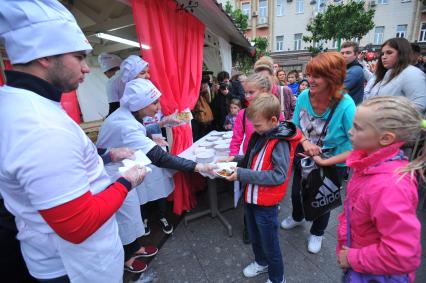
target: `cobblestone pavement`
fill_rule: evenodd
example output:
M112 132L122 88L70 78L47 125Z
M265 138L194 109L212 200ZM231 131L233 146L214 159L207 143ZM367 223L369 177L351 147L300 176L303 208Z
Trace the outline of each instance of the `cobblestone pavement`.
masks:
M154 278L154 282L246 282L266 282L267 278L266 273L255 278L247 279L243 277L242 269L253 260L253 256L250 245L245 245L242 241L242 209L240 207L228 211L222 214L230 221L234 231L233 237L228 237L226 229L218 219L207 216L197 220L190 221L187 227L181 222L173 234L165 243L156 257L150 264L148 276ZM300 282L340 282L341 272L337 265L335 256L337 215L341 209L337 209L332 212L329 225L326 231L322 249L319 254L314 255L307 252L307 238L309 234L310 222L305 224L290 231L280 230L280 242L284 260L285 274L287 283ZM423 228L422 233L422 245L423 249L422 264L418 269L416 282L426 282L426 234ZM291 213L290 193L281 202L280 221ZM232 197L227 193L219 194L220 207L229 207ZM426 211L419 211L418 215L422 222L422 228L426 223ZM198 207L204 207L201 200ZM138 281L143 282L143 277Z

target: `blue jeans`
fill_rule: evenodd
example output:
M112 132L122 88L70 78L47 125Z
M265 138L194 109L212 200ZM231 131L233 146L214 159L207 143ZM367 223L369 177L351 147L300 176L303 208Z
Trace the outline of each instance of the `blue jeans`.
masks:
M280 248L278 234L279 229L278 216L278 210L277 206L272 206L268 207L264 206L259 206L251 204L245 204L245 215L246 223L254 254L256 263L262 266L268 266L269 279L274 283L279 283L283 281L284 275L284 269L281 251Z

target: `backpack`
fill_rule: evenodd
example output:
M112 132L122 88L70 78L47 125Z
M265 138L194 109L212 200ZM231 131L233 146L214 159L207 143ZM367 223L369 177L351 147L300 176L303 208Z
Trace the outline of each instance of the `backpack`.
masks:
M212 111L206 99L201 95L200 96L192 112L195 120L201 123L209 123L213 121L213 116Z

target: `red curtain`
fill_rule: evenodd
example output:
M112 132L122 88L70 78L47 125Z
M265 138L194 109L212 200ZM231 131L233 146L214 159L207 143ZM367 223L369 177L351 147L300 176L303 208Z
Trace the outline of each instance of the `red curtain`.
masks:
M78 100L77 97L76 91L71 91L73 92L63 93L61 97L61 104L63 108L66 112L77 124L81 124L81 113Z
M177 108L180 112L187 108L192 109L198 99L202 73L204 35L205 25L191 14L184 11L177 11L177 3L172 0L132 0L133 14L139 41L151 47L151 49L142 51L143 58L150 64L151 81L163 92L160 101L163 113L167 115L173 113ZM191 210L195 205L194 193L190 193L196 184L190 184L189 179L178 173L175 177L175 190L173 195L174 203L174 212L180 215L183 210ZM192 133L189 125L173 127L173 143L171 153L178 154L187 148L192 144Z
M0 86L4 85L5 83L4 78L5 80L5 75L4 71L7 70L12 70L12 65L11 65L9 60L3 60L3 65L4 63L5 70L2 70L1 65L0 66Z

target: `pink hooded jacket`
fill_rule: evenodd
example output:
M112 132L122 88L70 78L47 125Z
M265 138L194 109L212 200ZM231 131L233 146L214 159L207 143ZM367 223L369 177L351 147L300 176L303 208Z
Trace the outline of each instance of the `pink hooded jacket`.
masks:
M353 270L364 273L388 275L409 274L410 282L414 281L415 271L420 264L421 255L420 232L420 223L416 216L416 210L418 201L417 188L417 181L408 174L403 177L395 171L407 165L408 160L389 160L399 154L402 143L397 143L381 149L369 155L362 151L356 150L351 153L347 160L347 165L353 169L353 175L347 187L347 197L344 204L345 209L339 216L337 255L341 249L342 245L346 245L347 231L345 211L349 199L350 208L351 240L351 247L348 254L348 260Z

